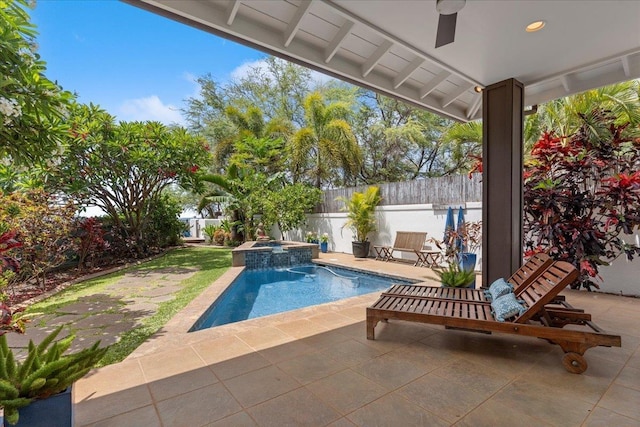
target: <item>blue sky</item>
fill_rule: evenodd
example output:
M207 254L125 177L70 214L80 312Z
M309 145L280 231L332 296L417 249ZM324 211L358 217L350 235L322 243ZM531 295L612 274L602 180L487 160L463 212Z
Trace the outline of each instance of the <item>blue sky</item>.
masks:
M78 93L80 102L98 104L120 120L158 120L166 123L181 122L182 118L177 110L185 106L184 100L197 94L198 88L193 78L209 73L219 82L227 81L233 76L238 77L253 64L265 57L263 53L162 17L115 0L39 0L35 9L31 13L33 23L37 25L39 52L47 64L47 77L58 82L67 90Z

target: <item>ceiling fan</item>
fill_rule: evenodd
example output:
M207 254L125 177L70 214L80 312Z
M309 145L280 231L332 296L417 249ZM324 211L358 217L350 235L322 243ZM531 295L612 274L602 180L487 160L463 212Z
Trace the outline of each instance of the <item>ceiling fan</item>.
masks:
M436 39L436 48L452 43L454 41L456 25L457 13L466 5L466 0L436 0L436 9L440 15L438 23Z

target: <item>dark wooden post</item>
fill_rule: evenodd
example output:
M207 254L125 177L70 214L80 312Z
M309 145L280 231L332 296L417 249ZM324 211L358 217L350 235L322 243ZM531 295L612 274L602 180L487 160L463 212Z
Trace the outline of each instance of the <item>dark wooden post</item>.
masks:
M488 286L499 277L507 278L522 264L522 221L523 203L522 182L524 85L513 78L486 87L483 93L483 223L482 273L483 286Z

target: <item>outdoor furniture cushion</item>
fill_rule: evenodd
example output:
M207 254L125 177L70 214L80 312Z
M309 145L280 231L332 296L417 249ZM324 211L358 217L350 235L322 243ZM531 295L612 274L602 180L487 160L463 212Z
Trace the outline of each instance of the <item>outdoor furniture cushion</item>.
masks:
M497 298L491 302L492 309L495 320L502 322L514 316L518 316L526 312L524 304L518 301L513 293L508 293Z
M492 301L504 295L509 293L513 293L514 287L510 283L506 282L504 278L499 278L493 282L487 290L485 290L485 295L488 301Z

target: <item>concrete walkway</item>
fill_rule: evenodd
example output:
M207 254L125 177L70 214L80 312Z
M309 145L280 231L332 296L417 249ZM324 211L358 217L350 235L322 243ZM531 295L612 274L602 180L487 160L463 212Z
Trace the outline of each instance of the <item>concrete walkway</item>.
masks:
M640 313L639 299L567 290L563 293L574 306L586 309L603 329L622 335L622 348L593 348L585 354L590 367L583 375L568 374L561 365L562 350L542 340L508 335L484 335L407 322L392 322L377 326L375 342L365 339L365 307L377 299L377 293L195 332L187 333L188 326L234 277L238 270L233 268L123 362L96 370L74 385L76 426L371 426L521 426L640 425ZM350 254L322 254L323 261L370 270L421 278L432 275L428 270L403 264L354 259ZM149 299L168 295L163 293L143 297Z

